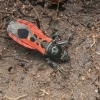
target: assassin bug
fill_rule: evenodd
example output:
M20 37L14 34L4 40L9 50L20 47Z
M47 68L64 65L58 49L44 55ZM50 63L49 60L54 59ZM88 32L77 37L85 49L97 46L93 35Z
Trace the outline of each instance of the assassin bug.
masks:
M37 27L31 23L25 20L19 19L15 20L14 20L9 23L7 28L8 34L11 38L20 44L26 47L31 49L35 49L42 53L46 58L48 64L50 64L55 68L61 72L64 77L67 75L59 68L59 66L53 61L56 60L60 60L65 61L69 60L69 56L67 52L62 50L61 45L65 44L69 44L68 43L70 39L62 42L62 41L55 42L57 41L53 40L57 37L55 36L58 36L58 32L55 33L52 37L53 38L50 38L44 35L42 31Z

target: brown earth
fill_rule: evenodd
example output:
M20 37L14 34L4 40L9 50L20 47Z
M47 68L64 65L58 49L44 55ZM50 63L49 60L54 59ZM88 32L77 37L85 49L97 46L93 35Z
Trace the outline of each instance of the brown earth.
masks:
M57 5L50 5L48 1L44 2L37 2L35 0L28 2L28 0L0 0L0 100L100 100L100 0L94 0L82 2L72 3L74 2L64 2L60 5L58 13L56 10ZM40 28L47 36L51 36L54 30L58 30L61 39L66 40L69 35L73 34L73 39L70 44L63 46L64 50L68 51L71 58L71 63L59 63L60 68L63 69L67 76L65 80L62 78L60 73L56 72L47 65L42 70L38 70L38 66L39 66L45 62L45 58L38 51L34 50L30 50L20 45L11 39L7 35L7 30L6 32L7 23L14 18L21 18L29 21L37 25L36 20L32 17L28 16L35 16L35 17L39 16L40 22ZM19 54L18 58L13 56Z

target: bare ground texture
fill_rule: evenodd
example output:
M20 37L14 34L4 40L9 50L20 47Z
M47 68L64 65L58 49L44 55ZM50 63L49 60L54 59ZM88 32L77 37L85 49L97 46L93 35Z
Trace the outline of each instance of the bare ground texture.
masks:
M71 0L66 2L61 2L56 12L57 5L52 6L49 0L42 1L42 0L5 0L0 0L0 100L100 100L100 0L85 0L82 2L79 0L79 2L75 2ZM47 65L41 70L38 70L38 66L39 66L45 62L45 59L42 54L35 50L31 50L24 47L20 45L11 39L7 34L6 28L8 23L15 18L19 18L27 20L37 25L39 24L34 18L39 18L40 28L46 36L51 36L54 31L57 30L59 31L60 39L65 41L69 35L73 34L73 40L67 45L63 45L63 49L69 52L70 58L71 63L62 63L58 61L59 66L67 75L66 79L62 78L60 73L55 71ZM21 56L15 56L19 54Z

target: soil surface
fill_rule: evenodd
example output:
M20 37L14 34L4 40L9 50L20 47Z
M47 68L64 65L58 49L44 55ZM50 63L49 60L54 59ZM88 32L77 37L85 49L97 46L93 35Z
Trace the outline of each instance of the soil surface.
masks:
M43 2L41 0L35 1L37 0L0 0L0 100L100 100L100 0L88 0L84 2L73 2L69 1L60 3L58 11L57 9L57 5L51 5L49 1ZM6 28L8 23L15 18L19 18L27 20L33 23L38 26L40 23L40 28L44 33L46 35L50 37L55 30L59 30L59 37L56 39L66 40L72 34L73 38L69 45L64 45L62 48L68 52L70 56L70 62L63 63L58 61L57 63L60 67L66 74L65 80L58 71L54 71L48 64L42 70L38 70L38 67L46 61L42 54L35 50L31 50L24 47L20 45L16 42L11 39L7 34ZM37 17L39 20L35 21Z

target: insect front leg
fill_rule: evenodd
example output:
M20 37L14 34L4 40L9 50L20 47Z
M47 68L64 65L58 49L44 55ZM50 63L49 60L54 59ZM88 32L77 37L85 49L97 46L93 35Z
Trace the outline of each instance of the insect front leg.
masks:
M68 44L73 38L73 33L71 36L70 35L66 41L58 41L57 44L60 45Z
M51 65L61 73L64 78L66 77L66 75L59 67L56 63L49 58L45 59L47 60L47 63Z

